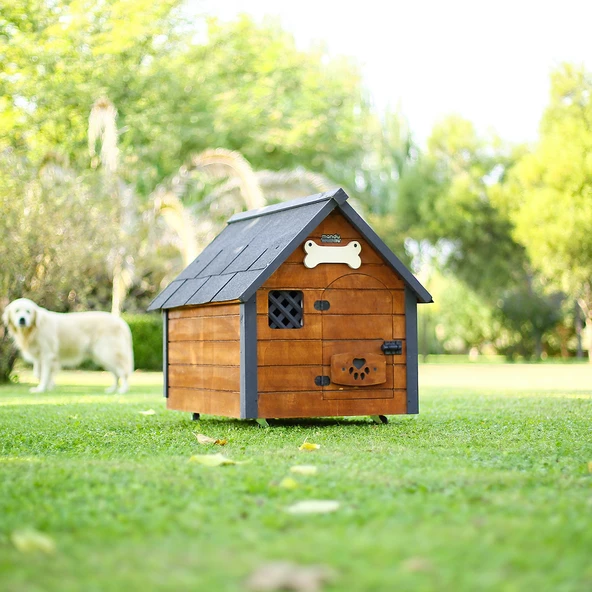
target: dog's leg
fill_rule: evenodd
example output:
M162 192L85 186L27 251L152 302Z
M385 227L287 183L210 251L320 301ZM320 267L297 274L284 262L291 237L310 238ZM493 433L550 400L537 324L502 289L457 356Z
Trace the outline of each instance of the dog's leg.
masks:
M105 392L109 394L116 392L118 387L119 382L119 378L116 373L112 372L111 372L113 376L113 382L112 386L107 388Z
M43 392L44 390L42 386L42 374L44 363L43 365L43 360L39 359L34 362L33 372L35 377L39 382L37 386L29 389L31 393Z
M55 376L60 372L61 368L61 367L60 363L56 361L52 366L52 369L49 383L47 387L47 390L53 390L55 387L54 376Z
M41 377L40 366L40 362L36 359L33 363L33 373L35 378L39 381Z
M39 376L40 382L38 386L30 389L30 392L45 392L50 389L53 384L53 377L52 379L54 361L52 357L46 356L39 358Z
M128 384L127 375L123 374L120 378L120 385L118 391L119 394L123 394L127 392L128 390Z

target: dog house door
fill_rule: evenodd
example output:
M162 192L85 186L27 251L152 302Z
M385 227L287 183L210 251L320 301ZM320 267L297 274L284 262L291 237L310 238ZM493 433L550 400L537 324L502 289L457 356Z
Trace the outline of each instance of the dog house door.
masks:
M394 394L394 378L393 355L385 354L383 344L393 340L393 299L390 291L379 280L364 274L348 274L336 280L324 290L321 301L314 305L322 311L323 366L322 386L324 399L392 398Z

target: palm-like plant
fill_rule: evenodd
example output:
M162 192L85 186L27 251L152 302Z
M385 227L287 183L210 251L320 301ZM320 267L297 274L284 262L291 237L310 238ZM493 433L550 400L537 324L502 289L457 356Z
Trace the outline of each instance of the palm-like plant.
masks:
M112 313L120 315L125 298L134 278L134 259L129 255L127 247L127 238L132 235L137 221L137 214L136 197L133 188L125 183L118 174L119 162L118 135L116 124L117 110L111 101L106 97L101 97L95 101L89 116L88 137L89 152L93 168L97 168L100 163L103 176L105 191L111 195L119 210L119 236L109 256L113 284L112 295ZM96 142L100 143L100 156L96 151Z
M254 171L250 164L239 152L217 148L206 150L192 157L188 165L182 166L172 179L158 186L152 195L155 211L162 217L182 255L183 265L188 265L216 234L224 220L234 213L244 209L256 209L271 203L282 201L311 193L326 191L335 186L328 179L319 174L300 169L289 171ZM188 197L197 187L198 199Z
M255 171L240 152L219 148L206 150L190 158L188 163L181 166L173 177L159 184L148 197L152 207L148 220L154 226L159 217L164 221L166 229L162 235L157 237L153 244L172 243L178 248L184 266L188 265L213 238L227 218L237 211L260 208L268 204L331 189L335 185L322 175L301 169L286 171ZM132 186L124 182L119 174L118 134L116 124L117 110L107 97L97 99L91 110L88 129L89 150L92 168L101 167L104 189L111 195L119 210L119 236L109 258L113 284L112 295L112 312L119 314L128 291L134 280L134 260L127 246L127 238L134 233L138 223L138 200ZM100 151L95 149L100 143Z

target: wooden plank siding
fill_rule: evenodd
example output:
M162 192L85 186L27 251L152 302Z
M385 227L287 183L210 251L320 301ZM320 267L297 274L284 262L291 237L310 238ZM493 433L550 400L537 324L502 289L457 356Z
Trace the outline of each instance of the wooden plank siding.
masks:
M406 413L406 390L395 391L393 398L357 399L324 399L321 392L303 392L289 393L285 392L263 393L259 394L259 417L272 418L342 416L381 415L402 414Z
M216 305L206 305L169 310L168 333L168 390L167 407L176 410L234 417L240 417L240 303L227 303Z
M259 416L267 418L391 414L406 413L406 384L405 301L404 282L382 259L340 213L328 216L306 239L313 238L320 244L322 234L340 234L344 244L355 239L362 245L360 269L354 270L343 264L322 264L312 269L304 267L304 241L257 292L257 308ZM317 376L329 376L331 371L331 357L337 353L379 354L385 358L387 382L383 384L365 387L352 387L333 384L319 386L314 382ZM269 326L268 311L268 294L270 290L299 290L303 292L303 327L294 329L274 329ZM380 346L388 339L403 340L403 356L384 356ZM330 309L323 311L314 308L315 301L324 299L329 292Z

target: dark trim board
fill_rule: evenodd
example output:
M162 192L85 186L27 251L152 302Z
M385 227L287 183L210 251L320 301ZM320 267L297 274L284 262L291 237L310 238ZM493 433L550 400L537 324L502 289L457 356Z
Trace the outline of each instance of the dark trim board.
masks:
M256 292L245 302L240 304L240 366L241 370L240 379L240 419L253 419L258 418L258 378L257 341L257 321Z
M424 303L430 303L434 301L429 293L419 282L401 261L380 238L374 231L354 209L349 204L345 203L339 206L339 209L345 217L380 254L403 279L408 286L413 290L415 300Z
M415 293L409 286L405 286L405 312L407 357L406 361L407 383L407 414L419 414L418 366L418 344L417 321L417 298Z
M168 371L169 367L168 360L168 310L163 309L163 394L165 398L168 398Z

